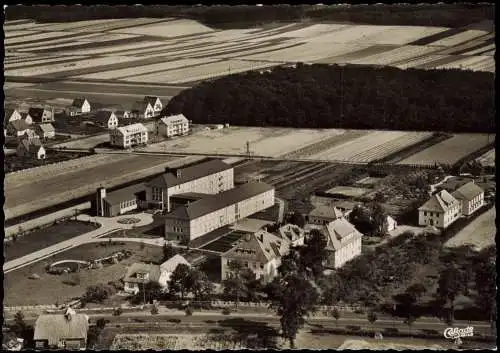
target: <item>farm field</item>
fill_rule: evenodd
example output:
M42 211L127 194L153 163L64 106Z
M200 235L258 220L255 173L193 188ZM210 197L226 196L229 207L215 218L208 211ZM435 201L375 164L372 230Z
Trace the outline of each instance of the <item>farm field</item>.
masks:
M382 64L404 67L451 67L494 72L494 32L487 28L452 31L445 27L385 26L325 23L321 24L308 23L280 24L260 28L236 30L215 30L193 20L181 19L127 19L80 21L72 23L50 23L38 24L31 21L20 23L7 21L4 25L6 36L5 76L10 77L34 78L39 77L67 79L77 77L84 80L97 78L124 82L129 81L167 83L187 83L237 72L256 70L292 62L312 62ZM145 65L144 59L159 61L151 63L158 74L137 71ZM440 55L447 55L445 64L433 60ZM454 49L460 53L454 56ZM371 48L378 48L370 53Z
M83 294L87 286L119 280L125 275L127 266L136 261L161 261L162 255L162 248L145 244L143 250L140 243L131 243L103 246L98 243L89 243L68 250L36 263L8 273L4 278L4 305L9 306L53 304L57 302L62 303ZM80 284L74 286L63 283L64 280L68 280L70 275L54 275L46 273L45 266L54 262L64 260L79 260L83 261L108 256L115 252L126 250L133 252L132 256L116 264L110 265L100 269L84 270L79 273ZM35 272L41 278L37 280L27 278ZM20 297L19 293L24 293Z
M114 154L102 160L97 164L79 164L68 170L60 171L57 165L50 165L42 167L46 170L46 178L40 179L34 172L22 182L16 181L16 175L8 174L5 180L5 201L4 210L6 219L15 217L74 199L86 196L94 192L99 186L112 187L162 172L167 165L177 165L194 161L201 158L197 157L178 158L165 156L155 156ZM34 200L33 195L38 195ZM103 177L107 178L104 183ZM26 184L26 179L30 181Z
M496 225L495 223L496 211L495 206L475 219L452 238L448 240L445 244L446 247L459 247L463 245L471 245L478 250L480 250L489 246L495 244Z
M492 136L485 134L467 134L457 134L452 137L415 154L397 163L398 164L425 165L432 165L436 163L449 164L453 164L481 148L494 141L495 137L493 134Z

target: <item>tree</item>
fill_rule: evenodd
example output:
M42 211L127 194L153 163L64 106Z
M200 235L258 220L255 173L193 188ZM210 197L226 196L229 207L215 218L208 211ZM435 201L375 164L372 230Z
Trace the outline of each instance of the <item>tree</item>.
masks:
M238 308L240 297L245 295L247 289L243 279L241 275L243 269L243 265L240 261L235 260L228 262L229 274L227 278L223 280L223 284L224 292L236 298L236 308Z
M195 269L191 269L188 279L188 287L192 292L196 300L201 301L205 300L211 296L215 289L214 285L208 278L207 274L199 270Z
M300 260L300 264L309 275L309 273L315 278L322 275L324 268L324 264L327 258L328 254L326 249L327 243L327 238L318 230L314 229L310 232L310 236L305 240L305 245L298 247L301 261Z
M99 284L97 285L92 285L88 287L84 295L84 300L87 302L94 302L99 303L103 301L116 292L115 288L109 285L105 284Z
M176 253L172 245L170 244L165 243L163 247L163 262L167 261L168 260L173 257Z
M295 348L295 339L298 331L303 325L305 321L304 317L309 315L309 313L313 311L319 296L318 292L308 280L296 274L291 274L284 279L282 283L282 290L283 294L277 304L277 313L280 317L281 327L284 337L288 339L290 343L290 348Z
M290 223L298 226L303 229L306 223L304 216L301 213L297 212L293 212L293 213L290 219Z
M152 281L147 282L139 286L139 290L132 300L135 303L140 303L144 301L147 303L152 301L161 299L163 296L163 290L161 286L158 282Z
M374 228L377 235L383 235L386 233L387 219L387 215L380 203L373 202L370 209L371 213L371 220Z
M367 315L367 318L371 325L373 325L375 321L377 321L378 318L376 313L373 311L369 311Z
M338 321L340 317L340 310L339 312L338 308L334 307L332 311L331 312L332 317L334 318L337 326L338 326Z
M452 264L446 267L440 272L440 276L438 281L437 296L440 299L446 304L449 305L448 319L451 325L453 324L454 318L455 300L458 295L462 293L466 290L467 284L464 273L458 268Z
M404 323L408 325L409 331L409 335L411 335L411 330L412 324L416 321L416 317L412 315L409 315L406 319L405 317Z
M355 227L359 231L364 234L373 234L375 230L372 220L370 210L363 206L356 206L351 212L349 216L349 220Z
M406 293L414 297L417 303L419 301L421 297L427 290L425 286L421 283L416 283L411 285L406 289Z
M496 318L497 316L496 285L497 272L495 264L495 260L496 254L493 254L493 256L479 259L475 265L474 270L475 273L474 280L477 293L476 298L476 302L478 303L478 307L484 311L488 317L490 322L492 332L495 332Z
M168 285L170 293L176 295L179 293L181 294L181 298L183 301L185 296L190 290L190 282L191 270L189 266L185 264L179 264L175 269L170 278Z

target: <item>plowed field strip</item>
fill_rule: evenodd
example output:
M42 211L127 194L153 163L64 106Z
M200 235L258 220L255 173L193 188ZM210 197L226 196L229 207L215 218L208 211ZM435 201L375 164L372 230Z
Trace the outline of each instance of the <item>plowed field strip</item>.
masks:
M347 62L351 60L355 60L369 56L380 54L384 52L394 50L399 46L388 44L382 45L375 45L352 52L344 55L334 56L323 58L319 60L315 61L315 63L336 63Z
M466 30L458 28L453 28L448 30L428 36L409 43L409 45L420 45L422 46L432 44L432 43L442 39L448 37L461 33L465 32Z

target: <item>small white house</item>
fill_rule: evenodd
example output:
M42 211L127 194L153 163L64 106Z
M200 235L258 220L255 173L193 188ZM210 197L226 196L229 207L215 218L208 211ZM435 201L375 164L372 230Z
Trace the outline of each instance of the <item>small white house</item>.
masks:
M189 122L187 118L182 114L177 114L179 115L174 115L166 117L162 117L157 123L158 133L164 136L169 137L180 135L186 135L189 131Z
M20 157L30 157L38 159L46 159L46 153L45 149L41 143L39 139L27 140L29 139L24 139L20 141L16 150L16 154Z
M52 107L51 109L45 108L30 108L27 114L26 118L26 122L29 124L34 123L39 124L53 122L54 120L54 110Z
M139 263L133 263L128 269L126 275L124 279L124 292L131 294L137 294L144 285L149 282L158 282L160 275L160 266L151 264Z
M160 101L159 97L153 96L145 96L143 101L146 103L148 103L153 107L154 115L154 116L158 116L162 110L163 106L161 100Z
M75 98L72 103L71 107L68 108L67 113L68 115L72 116L76 116L81 114L88 113L91 111L91 106L89 102L86 98Z
M121 110L115 110L114 113L118 119L129 119L131 116L131 112L128 110L123 110L119 109Z
M171 258L160 265L160 272L159 283L166 291L168 288L168 283L172 274L174 272L178 265L183 264L191 268L191 264L182 256L177 254Z
M146 119L153 118L155 115L154 109L152 105L148 102L140 101L134 103L132 108L131 111L131 117L136 118L142 119Z
M21 113L16 110L18 109L5 109L4 114L5 112L5 116L4 123L6 127L8 123L15 120L20 120L21 118Z
M339 268L352 259L361 254L362 240L363 235L349 222L344 218L340 218L325 225L322 231L327 238L327 243L328 257L325 266L329 268Z
M119 122L117 117L114 112L110 111L102 110L97 112L92 120L95 124L101 127L109 129L116 129L118 126Z
M40 138L45 139L51 139L55 137L55 129L53 125L49 123L45 123L36 126L35 131Z
M386 219L385 225L385 229L388 233L389 232L396 229L397 227L397 221L392 218L391 216L387 216Z

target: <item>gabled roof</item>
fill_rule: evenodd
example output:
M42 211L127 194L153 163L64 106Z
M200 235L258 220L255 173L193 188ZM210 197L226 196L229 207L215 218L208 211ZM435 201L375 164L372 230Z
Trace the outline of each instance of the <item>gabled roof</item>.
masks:
M16 111L19 115L20 113L16 110L18 109L5 108L4 111L4 126L6 126L9 121L9 120Z
M119 127L113 131L118 132L119 132L124 135L135 133L143 132L147 132L148 131L146 127L143 124L139 123L134 123L136 124L132 124L125 126Z
M20 120L14 120L9 122L9 125L17 131L22 131L28 129L30 126L22 119L18 119Z
M93 119L98 122L105 124L109 124L108 123L110 119L114 114L112 111L100 110L95 114Z
M140 183L133 185L117 190L107 193L104 199L108 204L112 205L116 205L121 202L128 201L134 199L136 194L141 192L146 191L146 187L144 183Z
M444 212L457 203L457 200L450 194L446 190L442 190L432 195L430 199L418 209L424 211L439 212Z
M337 250L349 243L345 243L345 238L351 235L355 235L354 239L363 235L349 222L345 218L340 218L329 223L323 228L324 232L328 239L329 246L336 250Z
M157 100L158 99L159 99L158 97L154 96L145 96L143 101L146 102L148 102L153 108L155 104Z
M452 194L456 199L460 199L469 201L472 200L479 195L485 192L485 191L472 181L462 186L454 192Z
M331 218L332 220L337 219L343 217L342 213L338 208L330 206L318 206L309 213L309 216L327 218Z
M208 197L177 208L174 211L167 215L168 218L172 218L186 220L192 220L211 213L263 193L274 189L274 187L264 183L254 182L253 182L242 185L241 187L230 189Z
M44 123L37 126L45 133L51 132L55 132L55 129L53 125L49 123Z
M160 265L160 270L166 272L173 273L179 264L184 264L188 266L191 267L191 264L182 256L178 254L176 254L171 258L166 261Z
M55 314L51 315L41 314L36 321L34 332L34 340L48 340L48 344L51 346L57 345L61 339L65 339L69 338L76 339L87 339L87 334L89 329L88 316L84 314L75 314L71 315L69 321L64 314Z
M176 194L171 196L170 195L170 199L186 200L191 201L196 201L207 197L211 195L212 194L200 193L193 192L189 192L187 193Z
M160 120L163 124L167 125L179 123L189 123L188 119L182 114L177 114L179 115L174 115L166 117L162 117Z
M153 109L153 105L150 103L146 101L135 101L133 105L131 111L140 112L144 112L148 107L148 106L152 109Z
M43 114L47 111L47 112L51 113L51 111L45 108L42 108L37 107L33 108L29 108L28 113L33 120L36 121L42 121Z
M81 98L82 97L78 98L75 98L72 103L72 105L73 107L82 108L83 105L86 100L86 98Z
M244 261L250 261L266 263L275 258L278 258L286 254L289 248L289 242L275 235L265 231L261 231L254 233L248 233L238 240L231 249L222 255L224 257Z
M160 277L160 267L159 265L140 263L133 263L128 269L124 281L125 282L142 283L146 283L150 281L158 281ZM137 273L149 273L149 277L148 280L139 279L136 276Z
M148 186L163 188L172 187L210 175L224 171L233 168L231 166L218 159L212 160L186 167L177 169L172 173L166 173L155 178L147 183ZM176 171L180 171L179 177L176 176Z

